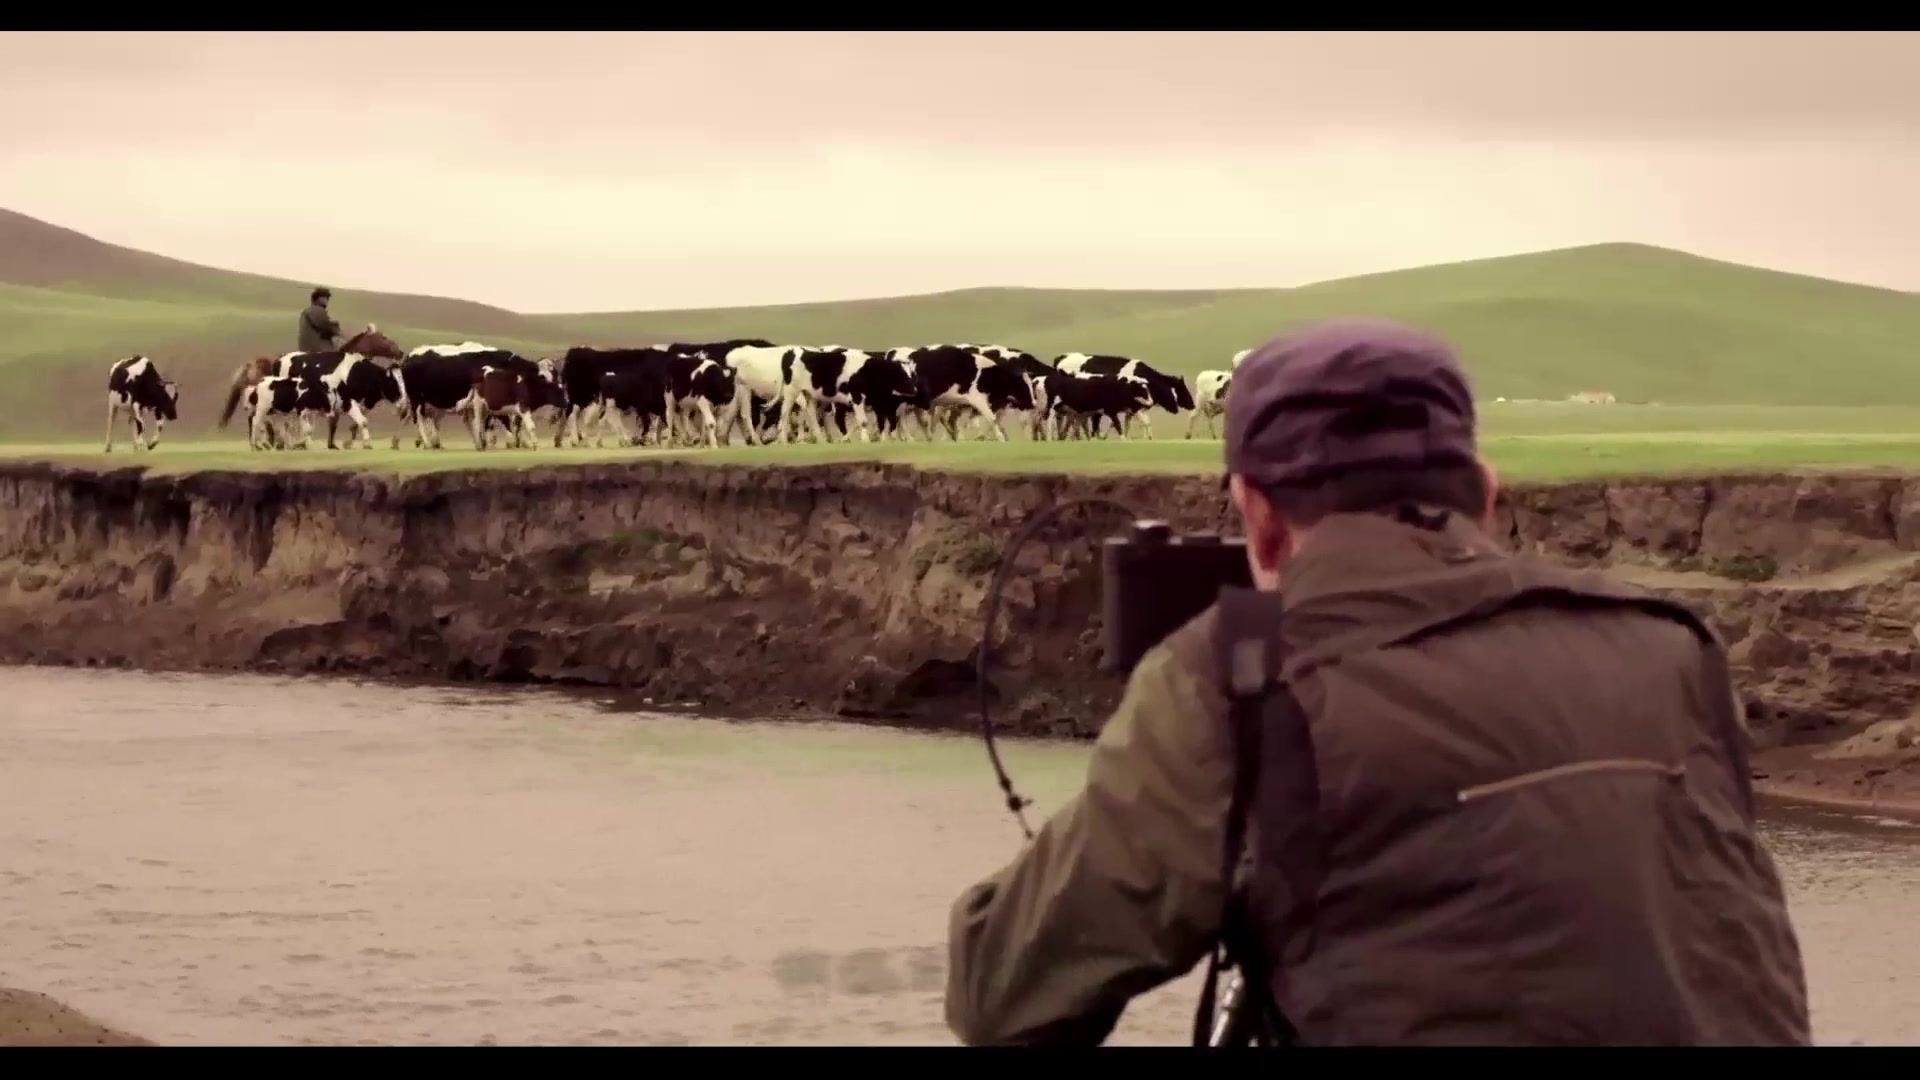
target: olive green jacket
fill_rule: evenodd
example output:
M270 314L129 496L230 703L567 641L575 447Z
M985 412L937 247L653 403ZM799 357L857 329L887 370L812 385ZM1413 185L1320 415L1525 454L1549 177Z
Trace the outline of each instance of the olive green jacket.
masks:
M1235 763L1226 698L1213 677L1216 612L1210 608L1144 655L1092 752L1084 789L1052 817L1011 864L963 894L952 907L946 1012L949 1026L965 1044L1097 1043L1106 1039L1129 1001L1183 975L1208 955L1217 939L1227 888L1221 864ZM1689 893L1648 907L1655 934L1706 932L1693 948L1711 953L1713 978L1751 982L1753 1002L1729 990L1722 1023L1704 1005L1701 1031L1717 1023L1731 1040L1777 1041L1772 1028L1805 1024L1804 984L1777 877L1748 824L1715 807L1705 808L1738 840L1695 852L1694 892L1724 906L1722 933ZM1407 617L1445 594L1445 582L1483 560L1508 558L1483 532L1456 518L1441 532L1417 529L1368 514L1329 518L1288 565L1285 604L1301 641ZM1716 686L1689 683L1685 675L1698 648L1689 632L1662 619L1622 621L1572 621L1554 632L1543 661L1571 664L1566 654L1589 650L1610 659L1580 677L1615 679L1619 661L1639 652L1649 660L1636 664L1666 697L1647 717L1678 716L1719 695L1738 699L1724 673ZM1501 632L1499 648L1518 655L1513 636L1532 633L1525 622ZM1729 769L1718 750L1702 750L1706 776ZM1259 850L1258 820L1247 822L1247 849ZM1740 1009L1763 1018L1740 1029Z
M952 908L947 1006L948 1025L966 1045L1103 1040L1130 999L1186 973L1213 948L1225 895L1220 861L1234 769L1225 697L1210 679L1211 608L1144 655L1132 674L1124 696L1095 743L1084 790L1047 821L1013 864L965 893Z
M301 314L298 334L297 349L303 352L318 352L331 350L333 339L341 333L340 324L331 317L327 309L318 303L311 303Z

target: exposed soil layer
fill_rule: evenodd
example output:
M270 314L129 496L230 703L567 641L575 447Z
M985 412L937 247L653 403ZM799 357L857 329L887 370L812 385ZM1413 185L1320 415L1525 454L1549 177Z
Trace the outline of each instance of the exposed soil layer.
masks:
M33 462L0 465L0 662L373 675L624 687L652 700L740 715L835 714L923 728L975 723L972 665L986 593L1007 542L1036 512L1070 499L1108 498L1186 530L1236 531L1217 479L1199 476L1027 476L930 472L903 465L727 466L642 461L396 477L349 472L215 472L146 476L140 466L103 471ZM1853 473L1623 480L1514 487L1503 499L1498 530L1509 543L1576 564L1610 566L1705 613L1731 644L1769 785L1884 802L1920 799L1920 749L1909 717L1920 682L1920 476ZM1005 726L1029 734L1091 735L1120 692L1121 679L1097 672L1099 623L1097 536L1114 531L1124 516L1098 508L1069 512L1019 553L1002 598L991 663L996 707Z

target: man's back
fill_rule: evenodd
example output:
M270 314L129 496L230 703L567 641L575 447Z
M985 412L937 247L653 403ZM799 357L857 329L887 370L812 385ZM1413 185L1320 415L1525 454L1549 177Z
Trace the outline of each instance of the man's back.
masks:
M317 352L331 349L333 340L339 331L338 323L331 317L326 307L317 302L312 302L300 314L296 349L303 352Z
M1808 1041L1805 981L1777 876L1742 807L1737 755L1717 743L1713 695L1733 697L1700 663L1708 655L1685 625L1629 608L1516 608L1484 620L1444 622L1512 586L1536 562L1506 557L1466 522L1432 533L1369 514L1325 523L1323 538L1291 564L1278 629L1295 659L1323 652L1291 685L1313 747L1299 754L1268 724L1247 844L1257 855L1253 912L1282 977L1270 988L1306 1041L1337 1043L1802 1043ZM952 913L948 1021L967 1042L1098 1041L1130 998L1190 970L1212 945L1226 888L1221 857L1237 749L1217 663L1227 617L1217 606L1175 632L1143 659L1094 750L1084 791L1050 819L1018 860L961 896ZM1303 837L1325 854L1317 867L1293 866ZM1303 891L1315 898L1309 917L1289 903Z
M1800 959L1776 871L1752 830L1732 689L1693 629L1654 611L1604 601L1619 585L1533 561L1468 550L1452 538L1372 517L1336 524L1339 534L1290 572L1282 635L1287 656L1303 662L1290 686L1309 733L1314 773L1296 771L1299 756L1264 758L1253 829L1269 831L1255 893L1288 967L1278 985L1286 1011L1310 1042L1693 1043L1806 1041L1805 994ZM1293 824L1312 815L1319 849L1303 862ZM1290 899L1304 890L1317 898L1307 911Z

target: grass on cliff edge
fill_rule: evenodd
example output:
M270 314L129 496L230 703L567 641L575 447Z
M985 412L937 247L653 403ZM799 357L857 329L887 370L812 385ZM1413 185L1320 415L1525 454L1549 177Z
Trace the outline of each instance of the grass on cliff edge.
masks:
M1920 470L1920 409L1533 405L1507 403L1483 405L1483 450L1505 477L1515 480L1555 480L1624 475L1659 475L1809 468L1891 468ZM716 451L591 448L474 451L459 426L442 425L446 448L439 452L385 449L384 438L396 428L389 417L375 423L377 449L328 452L323 439L307 452L249 452L240 434L220 441L166 440L155 453L133 453L120 430L114 455L104 455L98 442L0 445L0 460L48 460L96 466L143 466L160 473L229 469L344 469L405 475L444 470L518 468L669 457L712 463L790 465L877 460L956 471L1047 473L1217 473L1222 445L1214 438L1183 439L1185 424L1156 426L1157 438L1040 444L1017 438L1006 444L978 442L897 443L726 447Z

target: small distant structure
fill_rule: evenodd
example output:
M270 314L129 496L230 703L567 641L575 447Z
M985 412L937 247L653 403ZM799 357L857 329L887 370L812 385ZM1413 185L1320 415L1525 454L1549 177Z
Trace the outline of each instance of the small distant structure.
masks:
M1586 391L1571 395L1567 400L1571 403L1579 404L1610 405L1617 403L1614 394L1601 391Z

